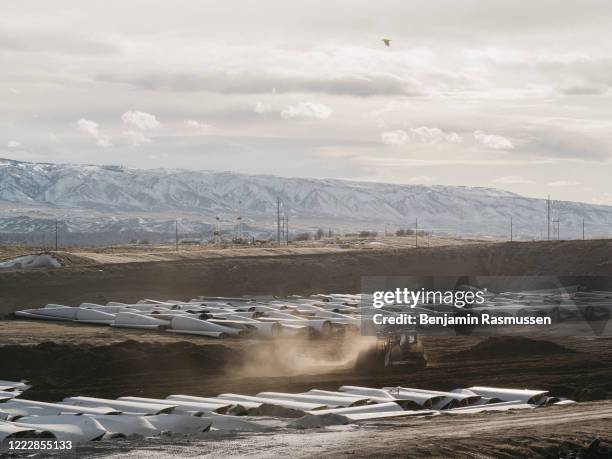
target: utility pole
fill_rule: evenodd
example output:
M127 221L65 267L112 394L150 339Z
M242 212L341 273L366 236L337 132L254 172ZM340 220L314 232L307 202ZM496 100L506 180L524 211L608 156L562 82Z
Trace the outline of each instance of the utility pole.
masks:
M175 249L178 253L179 248L178 245L178 220L175 220Z
M418 218L416 218L415 221L415 248L418 248Z
M514 217L510 216L510 240L512 243L513 239L513 218Z
M280 198L277 197L277 240L279 247L281 244L281 237L280 218Z
M282 245L282 243L285 237L285 218L283 214L281 217L280 223L281 221L281 239L279 243L279 245Z
M583 217L582 222L582 239L584 242L585 238L585 222Z
M219 244L221 243L221 239L220 222L221 221L219 216L215 216L215 221L214 240L215 244Z
M286 245L289 245L289 217L287 213L285 216L285 229L286 233L285 237L286 241Z
M548 195L547 200L547 238L549 241L551 236L550 233L550 195Z
M59 250L58 249L58 221L56 218L55 223L55 251Z
M551 234L551 240L556 240L556 222L554 218L551 221L552 225Z

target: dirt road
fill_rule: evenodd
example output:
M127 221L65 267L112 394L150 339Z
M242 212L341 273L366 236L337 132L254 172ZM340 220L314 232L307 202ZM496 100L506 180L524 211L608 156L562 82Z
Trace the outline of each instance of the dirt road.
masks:
M379 428L352 440L350 444L324 446L326 455L360 457L403 455L411 457L492 457L500 458L535 457L558 457L561 450L576 451L598 437L612 441L612 402L608 401L564 407L553 407L529 411L461 416L442 416L421 422L415 421L406 427L405 421L393 421L385 428Z

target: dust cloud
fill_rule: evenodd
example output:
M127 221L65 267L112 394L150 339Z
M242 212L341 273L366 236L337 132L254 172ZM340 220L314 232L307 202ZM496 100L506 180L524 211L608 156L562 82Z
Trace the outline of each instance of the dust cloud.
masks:
M353 333L338 337L323 339L314 339L306 337L278 338L264 343L256 344L248 348L239 366L229 366L228 371L235 377L257 377L290 376L304 374L326 374L353 368L359 354L373 347L376 342L376 338L363 336Z

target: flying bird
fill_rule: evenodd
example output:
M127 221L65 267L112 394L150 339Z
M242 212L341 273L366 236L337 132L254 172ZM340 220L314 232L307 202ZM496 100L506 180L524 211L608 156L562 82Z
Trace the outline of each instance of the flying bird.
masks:
M391 42L391 39L383 38L382 41L384 42L385 46L389 47Z

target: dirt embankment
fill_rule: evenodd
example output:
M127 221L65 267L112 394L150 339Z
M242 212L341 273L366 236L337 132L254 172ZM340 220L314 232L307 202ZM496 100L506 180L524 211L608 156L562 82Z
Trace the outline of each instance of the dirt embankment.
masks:
M20 308L41 306L47 303L74 305L82 302L133 301L146 298L186 300L198 295L223 295L227 296L267 294L309 294L323 292L360 292L361 276L444 275L524 275L547 274L584 276L593 275L612 275L612 240L576 241L482 244L414 249L255 257L236 257L158 262L113 264L19 271L0 272L0 314L6 314Z
M11 245L0 245L0 260L38 253L50 253L56 255L62 261L64 266L146 262L157 262L218 258L228 258L320 254L353 251L372 251L406 249L414 248L416 240L412 237L383 236L371 237L335 236L312 241L292 241L290 245L277 245L272 241L253 246L249 245L232 244L180 245L178 252L175 245L123 245L92 247L67 247L54 251L49 247L42 247ZM421 239L420 246L425 247L458 246L496 241L491 239L443 237Z
M469 349L449 353L446 358L450 360L458 358L464 360L505 358L528 357L536 356L541 357L561 355L576 352L555 342L536 340L526 338L509 336L502 337L494 337L488 338Z

